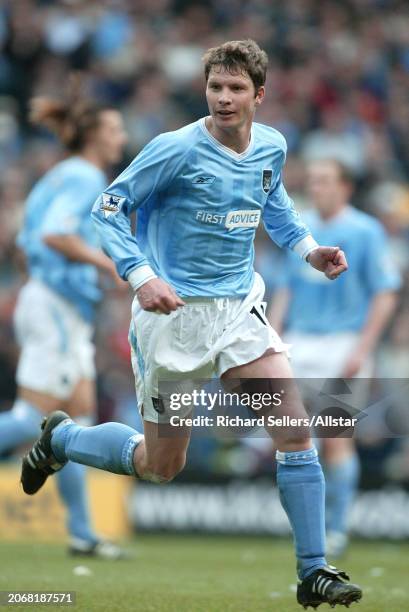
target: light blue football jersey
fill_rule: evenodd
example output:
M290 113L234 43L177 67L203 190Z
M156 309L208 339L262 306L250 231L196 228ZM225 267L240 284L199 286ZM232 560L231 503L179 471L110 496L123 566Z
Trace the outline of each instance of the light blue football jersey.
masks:
M84 319L89 320L93 318L95 305L100 299L101 293L98 287L98 275L95 266L69 260L60 253L46 246L42 236L49 234L77 234L90 246L96 247L100 243L90 216L92 206L96 198L106 186L107 182L104 173L94 165L80 157L72 157L58 164L44 175L33 188L26 201L25 216L23 227L17 238L17 244L25 253L30 277L38 279L69 301L77 308Z
M256 229L261 219L271 237L278 245L292 248L310 233L300 219L282 183L281 172L286 153L285 138L274 129L257 123L253 124L249 146L243 153L239 154L224 146L208 132L203 118L176 131L162 134L150 142L96 202L92 214L104 249L115 262L120 276L125 279L133 269L148 264L183 297L196 296L219 297L248 295L253 282L254 238ZM131 233L129 215L137 208L138 214L136 239Z
M317 211L308 211L303 214L319 245L338 246L345 252L348 263L348 271L340 276L335 282L329 280L321 273L289 253L280 278L280 285L289 288L291 296L285 323L285 330L316 334L359 331L365 324L372 298L379 292L398 289L400 285L400 278L389 255L386 235L380 222L373 217L352 207L348 206L335 217L327 221L321 219Z

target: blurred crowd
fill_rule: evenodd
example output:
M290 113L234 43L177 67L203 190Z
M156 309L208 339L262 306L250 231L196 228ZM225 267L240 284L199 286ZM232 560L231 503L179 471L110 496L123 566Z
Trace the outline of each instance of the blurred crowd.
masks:
M14 391L13 375L17 354L10 323L17 292L24 280L14 242L23 216L25 195L39 176L63 156L61 149L49 134L33 129L28 122L28 101L34 94L59 96L66 91L69 74L80 70L85 95L113 104L122 111L130 139L124 165L156 134L176 128L207 114L201 58L206 49L229 39L254 38L267 52L270 60L267 81L267 97L256 118L281 130L288 142L285 183L298 208L309 206L304 194L304 163L311 159L328 156L340 159L351 169L357 183L353 204L380 217L390 237L394 260L404 279L399 307L378 355L378 377L409 377L409 5L407 0L288 0L284 2L263 0L0 0L0 335L0 404L9 405ZM98 357L100 377L100 418L136 418L127 337L130 300L110 292L100 310L98 336ZM278 253L260 232L257 264L265 277L270 294L274 291L274 260L280 262ZM401 443L392 473L400 467L403 479L409 479L409 451ZM229 450L234 458L230 465L251 465L250 459L238 460L236 447ZM229 465L224 454L221 465Z

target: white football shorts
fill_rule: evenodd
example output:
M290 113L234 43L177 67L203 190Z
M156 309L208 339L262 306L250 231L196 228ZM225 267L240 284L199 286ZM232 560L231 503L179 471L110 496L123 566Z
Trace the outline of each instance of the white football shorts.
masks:
M359 334L351 332L340 332L325 334L316 334L297 332L291 332L284 335L285 341L291 345L290 353L292 369L296 378L310 378L323 379L340 377L348 359L353 353L359 341ZM369 378L373 371L373 359L368 359L358 373L357 377Z
M95 348L92 341L93 329L92 325L83 320L74 306L38 280L31 279L20 291L14 315L14 324L16 337L21 349L16 376L17 384L39 392L47 393L60 399L68 399L79 381L84 378L93 380L95 376L94 354Z
M230 368L248 363L260 357L269 349L279 352L287 351L287 346L269 324L265 315L266 302L263 302L265 286L261 276L257 273L251 292L244 298L185 298L186 305L168 315L145 311L140 306L136 295L133 302L131 326L129 336L138 405L145 420L157 423L160 413L160 422L166 422L172 415L163 414L155 400L158 396L160 381L205 380L215 376L219 377Z
M284 336L285 341L290 344L290 361L295 378L310 379L303 395L305 402L313 407L317 408L327 401L326 396L321 396L320 392L324 389L326 379L342 379L342 372L359 341L359 334L352 332L341 332L326 334L310 334L298 332L292 332ZM354 378L347 381L349 392L344 401L357 410L364 410L369 400L371 378L374 373L374 359L369 357ZM351 416L357 416L353 411Z

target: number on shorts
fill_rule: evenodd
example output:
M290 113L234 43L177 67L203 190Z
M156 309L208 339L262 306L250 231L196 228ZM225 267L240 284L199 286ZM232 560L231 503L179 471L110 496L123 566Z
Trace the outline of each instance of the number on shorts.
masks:
M260 307L262 312L260 314L260 311L254 305L250 311L250 314L252 314L256 316L260 321L263 325L267 326L267 322L265 316L265 308L264 304L261 304Z

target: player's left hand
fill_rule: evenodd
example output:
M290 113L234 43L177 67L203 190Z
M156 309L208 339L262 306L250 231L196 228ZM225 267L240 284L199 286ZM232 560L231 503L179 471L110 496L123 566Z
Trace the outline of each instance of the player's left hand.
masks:
M311 266L325 274L328 279L332 280L336 279L339 275L347 270L348 266L344 252L338 247L333 247L321 246L311 252L307 259Z

